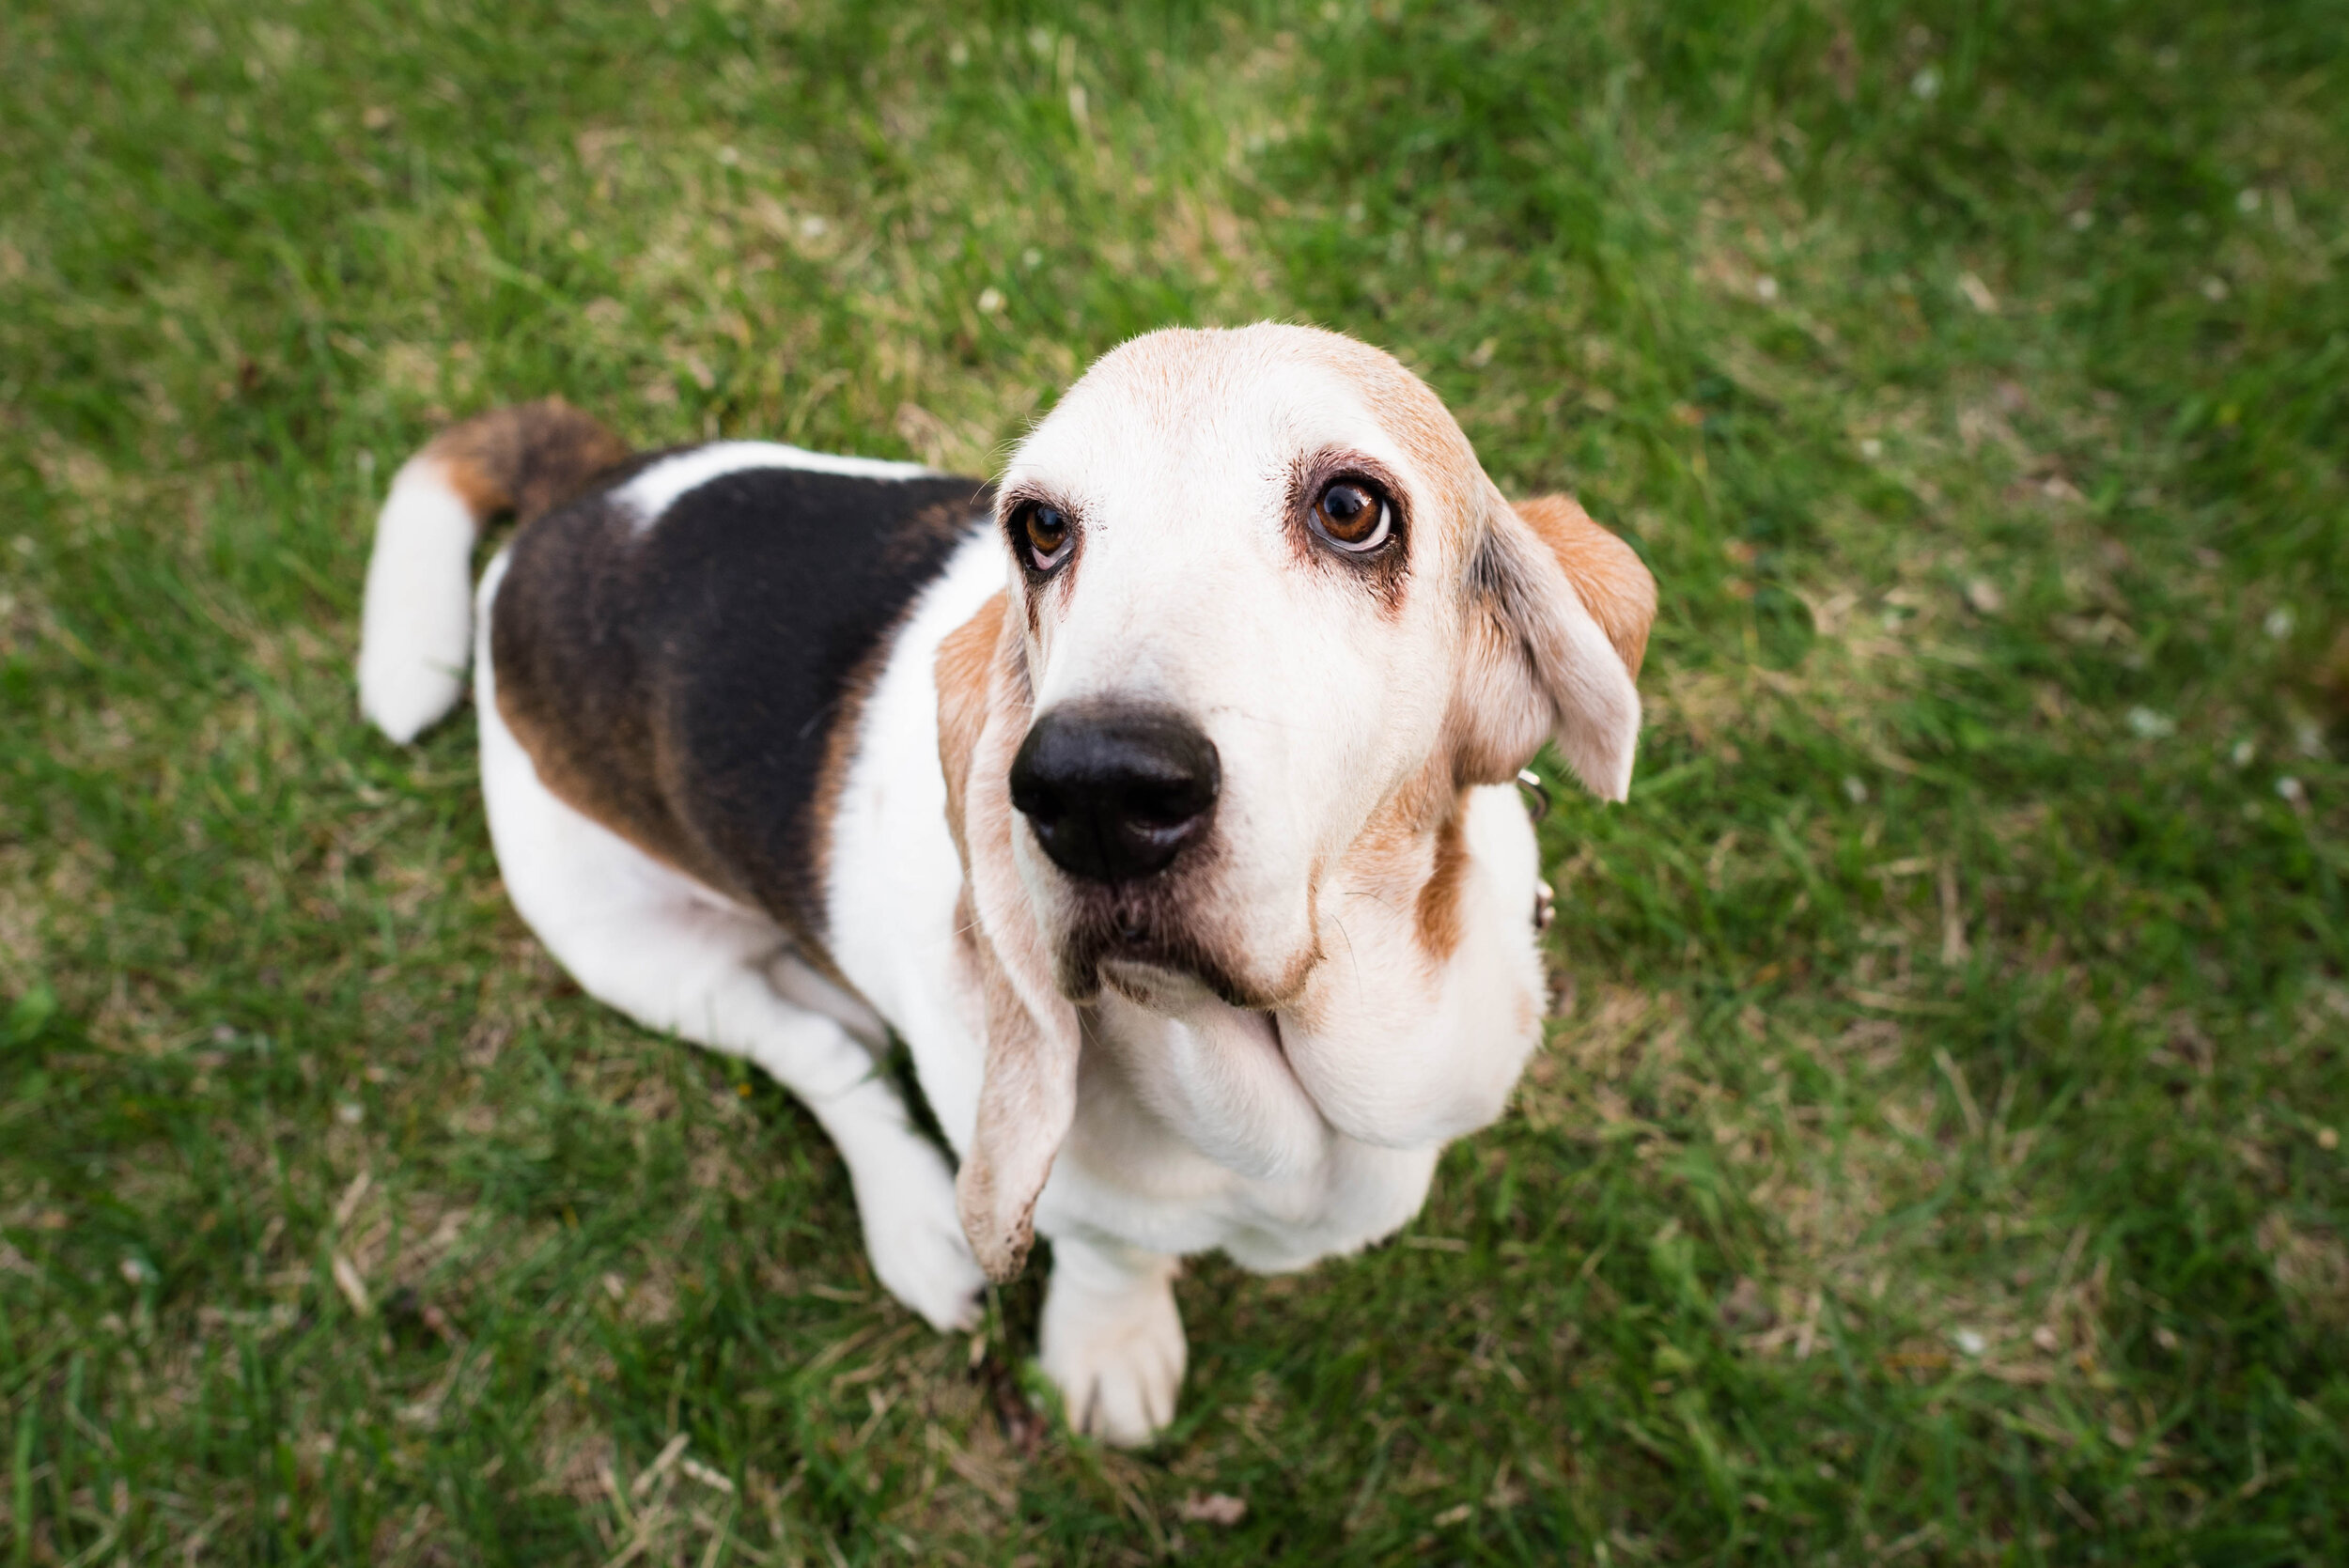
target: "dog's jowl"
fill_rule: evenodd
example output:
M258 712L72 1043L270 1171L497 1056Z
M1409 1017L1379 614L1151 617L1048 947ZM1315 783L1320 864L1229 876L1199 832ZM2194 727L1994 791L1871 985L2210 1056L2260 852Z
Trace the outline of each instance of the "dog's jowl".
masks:
M646 1025L754 1062L802 1098L842 1150L879 1281L941 1328L971 1323L983 1281L1019 1272L1037 1231L1053 1241L1041 1355L1076 1423L1117 1442L1143 1442L1171 1420L1187 1354L1173 1289L1181 1256L1219 1249L1252 1269L1291 1270L1390 1234L1421 1208L1441 1145L1496 1117L1542 1031L1535 838L1512 779L1547 739L1597 795L1626 792L1641 714L1635 682L1656 599L1638 556L1563 497L1506 503L1438 398L1387 354L1307 328L1154 333L1098 361L990 482L752 441L633 456L587 416L553 401L491 412L443 434L400 471L379 524L359 665L362 709L403 742L453 706L471 657L488 818L506 888L522 916L585 990ZM915 1129L874 1057L892 1032L905 1041L959 1171ZM470 590L470 556L478 524L507 510L521 526Z

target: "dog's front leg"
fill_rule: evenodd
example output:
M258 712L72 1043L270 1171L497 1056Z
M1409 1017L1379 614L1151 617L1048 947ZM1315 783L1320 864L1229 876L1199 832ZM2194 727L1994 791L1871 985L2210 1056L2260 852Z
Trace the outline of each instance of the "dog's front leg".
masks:
M1172 1288L1180 1261L1108 1240L1053 1236L1052 1269L1040 1325L1042 1367L1063 1394L1068 1420L1076 1429L1122 1447L1142 1447L1171 1422L1187 1359L1186 1343Z

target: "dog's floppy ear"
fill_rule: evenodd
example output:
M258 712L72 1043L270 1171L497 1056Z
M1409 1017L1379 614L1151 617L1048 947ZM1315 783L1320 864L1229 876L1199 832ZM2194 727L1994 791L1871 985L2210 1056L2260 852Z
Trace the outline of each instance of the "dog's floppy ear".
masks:
M1587 787L1606 800L1622 800L1627 794L1641 718L1636 680L1657 604L1654 580L1631 547L1597 524L1570 498L1553 495L1509 505L1493 492L1484 538L1470 567L1469 640L1455 712L1455 769L1461 783L1501 783L1514 776L1544 740L1554 737L1565 760Z
M941 643L936 663L941 758L947 789L947 815L965 874L958 917L962 950L982 1005L984 1069L975 1126L957 1180L958 1212L975 1257L990 1279L1000 1283L1019 1275L1032 1245L1034 1210L1074 1118L1080 1032L1075 1008L1054 987L1050 954L1012 861L1008 773L1032 707L1018 619L1008 613L1007 595L999 593Z

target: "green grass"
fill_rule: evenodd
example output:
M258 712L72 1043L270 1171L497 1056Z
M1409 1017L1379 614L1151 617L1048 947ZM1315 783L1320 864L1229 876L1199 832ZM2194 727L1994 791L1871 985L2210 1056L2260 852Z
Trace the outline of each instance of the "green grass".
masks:
M860 4L12 0L0 25L0 1561L697 1562L1334 1560L2321 1564L2349 1560L2349 773L2348 13L2338 1L1701 0L1258 8ZM1640 544L1662 586L1641 777L1626 809L1563 800L1546 829L1574 999L1507 1119L1448 1156L1428 1210L1398 1245L1278 1281L1203 1259L1179 1288L1193 1351L1179 1424L1148 1454L1010 1442L995 1391L1033 1346L1034 1280L1004 1293L988 1346L935 1339L871 1282L836 1158L772 1087L624 1025L565 984L501 900L461 722L405 753L356 722L348 676L367 525L390 468L452 414L558 390L647 444L724 431L984 469L1095 353L1159 323L1313 319L1389 346L1438 385L1506 489L1570 488ZM1246 1500L1237 1526L1186 1516L1210 1493Z

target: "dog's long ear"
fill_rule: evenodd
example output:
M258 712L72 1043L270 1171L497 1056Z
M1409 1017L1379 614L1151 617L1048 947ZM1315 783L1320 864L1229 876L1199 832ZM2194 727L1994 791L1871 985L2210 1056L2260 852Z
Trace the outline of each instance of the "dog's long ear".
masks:
M1470 568L1470 638L1454 715L1455 771L1461 783L1501 783L1514 776L1544 740L1555 737L1563 756L1586 786L1604 799L1621 800L1627 795L1641 718L1636 680L1657 604L1654 580L1631 547L1597 524L1570 497L1547 496L1510 506L1492 494L1485 537Z
M957 1179L958 1213L977 1261L990 1279L1002 1283L1019 1275L1032 1245L1034 1210L1074 1117L1081 1032L1074 1007L1054 987L1049 951L1010 855L1014 824L1007 778L1032 706L1018 622L1002 592L941 643L936 662L941 757L946 784L948 819L964 869L964 892L958 911L962 954L982 1004L984 1067L975 1127Z

